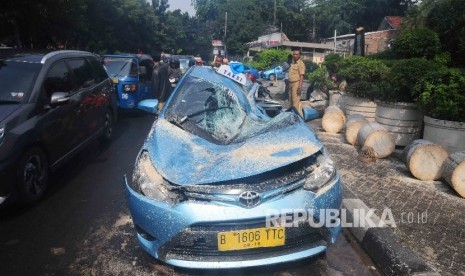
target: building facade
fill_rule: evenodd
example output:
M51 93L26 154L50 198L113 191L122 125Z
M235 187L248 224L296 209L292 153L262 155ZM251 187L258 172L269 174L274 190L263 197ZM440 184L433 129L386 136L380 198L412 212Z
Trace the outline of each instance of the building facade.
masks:
M276 32L261 36L255 41L247 43L249 48L246 59L251 59L255 54L264 50L272 48L287 49L300 49L302 53L302 59L308 61L312 61L319 64L324 61L324 56L329 53L334 51L334 44L328 43L316 43L302 42L290 41L284 33L280 32Z

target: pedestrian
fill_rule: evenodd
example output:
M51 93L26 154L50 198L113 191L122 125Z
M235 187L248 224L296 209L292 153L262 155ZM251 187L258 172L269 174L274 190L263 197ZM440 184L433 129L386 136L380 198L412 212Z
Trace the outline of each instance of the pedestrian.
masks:
M168 76L170 80L171 83L172 81L172 84L176 84L178 82L182 75L182 72L180 68L180 63L179 59L173 59L170 63L170 65L168 71Z
M151 57L153 58L155 64L152 75L152 91L154 98L159 100L159 110L161 110L168 96L171 89L171 85L169 81L168 70L169 65L161 61L161 55L155 54Z
M203 65L203 63L202 59L200 55L198 55L195 57L196 65L201 66Z
M301 117L303 116L300 103L300 96L302 92L302 86L306 68L301 58L301 51L297 49L293 49L293 61L290 67L289 72L290 94L290 98L291 104L295 109L295 110Z
M211 64L212 67L220 67L222 65L223 61L223 57L219 56L216 56L214 60Z
M292 60L293 58L292 54L289 54L286 61L282 64L282 69L284 73L285 91L285 100L289 100L289 73L290 65L292 64Z

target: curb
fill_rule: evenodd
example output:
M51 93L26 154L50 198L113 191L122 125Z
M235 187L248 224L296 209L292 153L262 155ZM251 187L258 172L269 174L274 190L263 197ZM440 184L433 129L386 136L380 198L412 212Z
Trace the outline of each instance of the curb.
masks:
M389 227L367 227L349 227L348 229L358 242L382 272L384 275L401 275L432 276L440 275L410 249L403 245ZM371 209L351 191L344 187L342 209L346 209L348 222L354 222L354 209L360 210L363 209L367 211ZM381 220L377 215L373 214L370 218L377 225Z

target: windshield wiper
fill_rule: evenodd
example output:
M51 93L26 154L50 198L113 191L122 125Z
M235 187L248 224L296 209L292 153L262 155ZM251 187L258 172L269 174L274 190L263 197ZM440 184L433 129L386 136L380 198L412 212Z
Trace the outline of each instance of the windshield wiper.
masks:
M19 104L20 103L19 101L5 100L0 100L0 104L5 105L15 104Z
M119 75L129 62L125 63L124 64L120 69L119 69L117 73L112 76L115 77Z
M169 121L170 123L182 129L184 129L181 125L181 123L179 123L179 119L178 117L174 117L170 120Z
M216 111L222 109L232 109L232 107L224 106L225 107L210 108L198 111L188 115L186 115L180 119L180 120L176 122L180 125L182 124L189 119L198 115L211 111Z

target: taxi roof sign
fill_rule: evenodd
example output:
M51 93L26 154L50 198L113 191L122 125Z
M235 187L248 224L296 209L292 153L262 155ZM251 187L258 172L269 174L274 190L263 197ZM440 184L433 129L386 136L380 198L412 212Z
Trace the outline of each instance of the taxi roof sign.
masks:
M229 65L222 65L217 69L217 73L218 73L227 77L243 85L246 85L246 75L243 73L234 74Z

